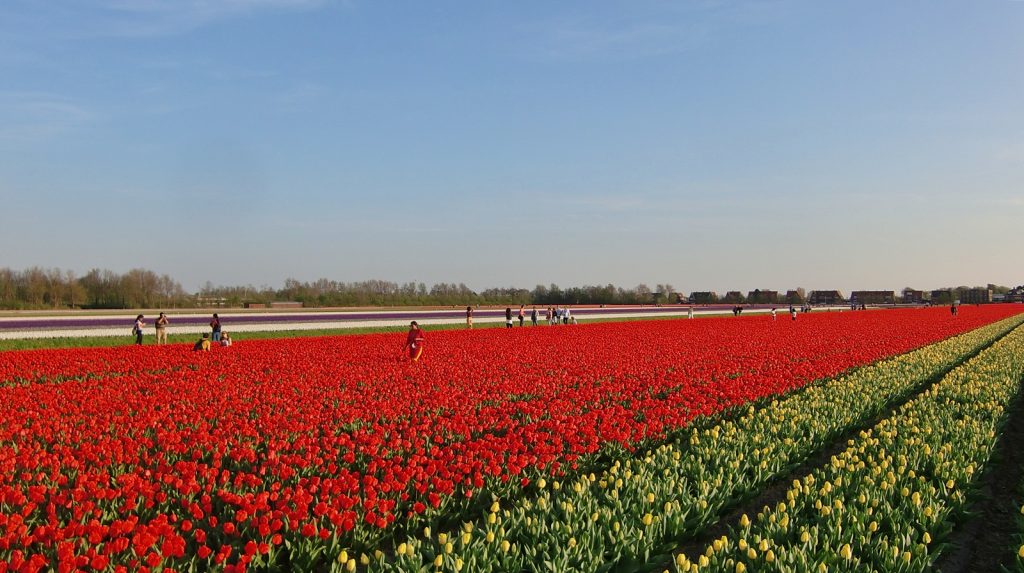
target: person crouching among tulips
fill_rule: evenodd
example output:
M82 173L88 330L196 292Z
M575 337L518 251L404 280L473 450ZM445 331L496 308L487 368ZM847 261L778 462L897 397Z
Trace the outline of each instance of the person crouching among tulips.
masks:
M424 338L422 330L416 321L411 321L410 328L403 350L407 348L409 351L409 357L413 362L417 362L421 356L423 351Z
M211 342L208 333L202 333L201 338L195 343L193 347L193 351L203 351L208 352L211 348Z

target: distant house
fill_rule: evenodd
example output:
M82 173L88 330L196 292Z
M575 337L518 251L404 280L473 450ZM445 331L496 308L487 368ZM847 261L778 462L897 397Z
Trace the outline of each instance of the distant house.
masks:
M719 298L716 292L712 291L696 291L690 293L689 302L692 304L713 304L718 302Z
M1020 303L1024 302L1024 286L1018 286L1015 288L1010 290L1007 294L1005 298L1006 302L1011 302Z
M266 303L244 302L244 308L249 309L262 309L266 308Z
M799 290L788 290L785 296L785 303L793 305L798 304L802 305L805 301L804 297Z
M218 297L197 295L195 299L196 301L196 305L200 307L222 307L227 306L227 298L223 297Z
M961 303L966 304L977 304L990 303L992 302L993 294L991 289L983 288L971 288L961 292Z
M813 305L835 305L845 303L845 300L840 291L836 290L813 290L808 298L808 302Z
M298 308L302 308L303 306L302 302L290 301L278 301L270 303L270 308L280 309L282 308L287 309Z
M722 301L723 302L736 304L745 302L745 299L743 295L740 291L728 291Z
M883 291L885 290L873 291L862 290L852 292L850 298L850 303L863 304L895 304L895 295L894 291Z
M779 296L777 291L771 290L764 290L756 289L749 292L747 298L747 302L753 304L777 304Z
M921 290L917 290L910 288L905 288L902 292L902 302L908 304L922 304L926 302L925 292Z
M931 291L930 299L932 304L949 304L953 302L954 298L954 292L950 289L937 289Z

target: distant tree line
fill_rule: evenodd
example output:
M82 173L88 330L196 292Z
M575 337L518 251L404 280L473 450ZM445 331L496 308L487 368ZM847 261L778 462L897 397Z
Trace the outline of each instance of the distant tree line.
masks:
M216 306L236 307L248 303L299 302L308 307L341 306L448 306L505 304L544 305L580 304L641 304L677 301L671 284L659 284L653 290L643 283L629 289L611 285L562 288L555 284L537 286L531 290L516 287L490 288L477 293L462 283L438 283L429 287L421 282L400 283L380 280L344 282L322 278L308 283L288 278L282 288L243 286L219 286L208 282L195 294L187 293L179 283L166 274L161 275L146 269L134 269L122 274L108 270L94 269L80 277L73 271L54 268L31 267L23 270L0 268L0 309L67 309L190 308Z
M32 267L21 271L4 268L0 269L0 308L11 309L115 308L132 308L155 307L171 308L194 306L195 298L184 291L180 284L167 275L158 275L152 271L143 269L133 269L123 274L107 270L93 269L83 276L77 276L74 271L51 268Z
M74 308L93 309L239 307L247 303L300 302L305 307L518 305L613 304L640 304L690 302L698 304L764 302L757 297L773 291L753 291L747 296L738 291L731 291L720 297L712 292L694 292L687 298L670 284L658 284L653 289L643 283L628 289L611 284L563 288L555 284L538 285L531 290L515 287L489 288L477 293L462 283L438 283L429 287L421 282L400 283L380 280L342 282L324 278L308 282L287 278L282 288L243 286L218 286L208 282L195 294L188 293L173 278L145 269L133 269L123 274L107 270L93 269L81 277L69 270L33 267L20 271L0 267L0 309L59 309ZM961 286L943 292L931 302L946 303L967 291L969 287ZM785 297L787 302L803 302L805 294L803 288L790 291ZM1009 293L1007 286L987 285L995 293Z

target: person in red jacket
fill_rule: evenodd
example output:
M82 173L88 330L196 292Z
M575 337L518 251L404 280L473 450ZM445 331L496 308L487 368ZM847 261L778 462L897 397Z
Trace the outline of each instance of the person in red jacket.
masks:
M410 358L413 362L417 362L421 356L423 351L423 345L425 340L422 329L421 330L416 321L412 321L403 350L408 348Z

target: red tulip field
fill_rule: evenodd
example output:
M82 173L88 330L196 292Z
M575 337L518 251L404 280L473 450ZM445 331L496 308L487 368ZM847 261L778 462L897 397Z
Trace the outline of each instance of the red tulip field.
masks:
M413 364L402 349L404 333L235 342L234 346L197 353L182 345L0 352L0 573L48 571L860 571L928 571L964 516L1024 378L1024 305L983 305L950 316L948 308L802 313L797 320L759 316L427 332L424 356ZM777 499L727 524L721 521L781 479L787 479ZM831 460L816 455L839 443Z

